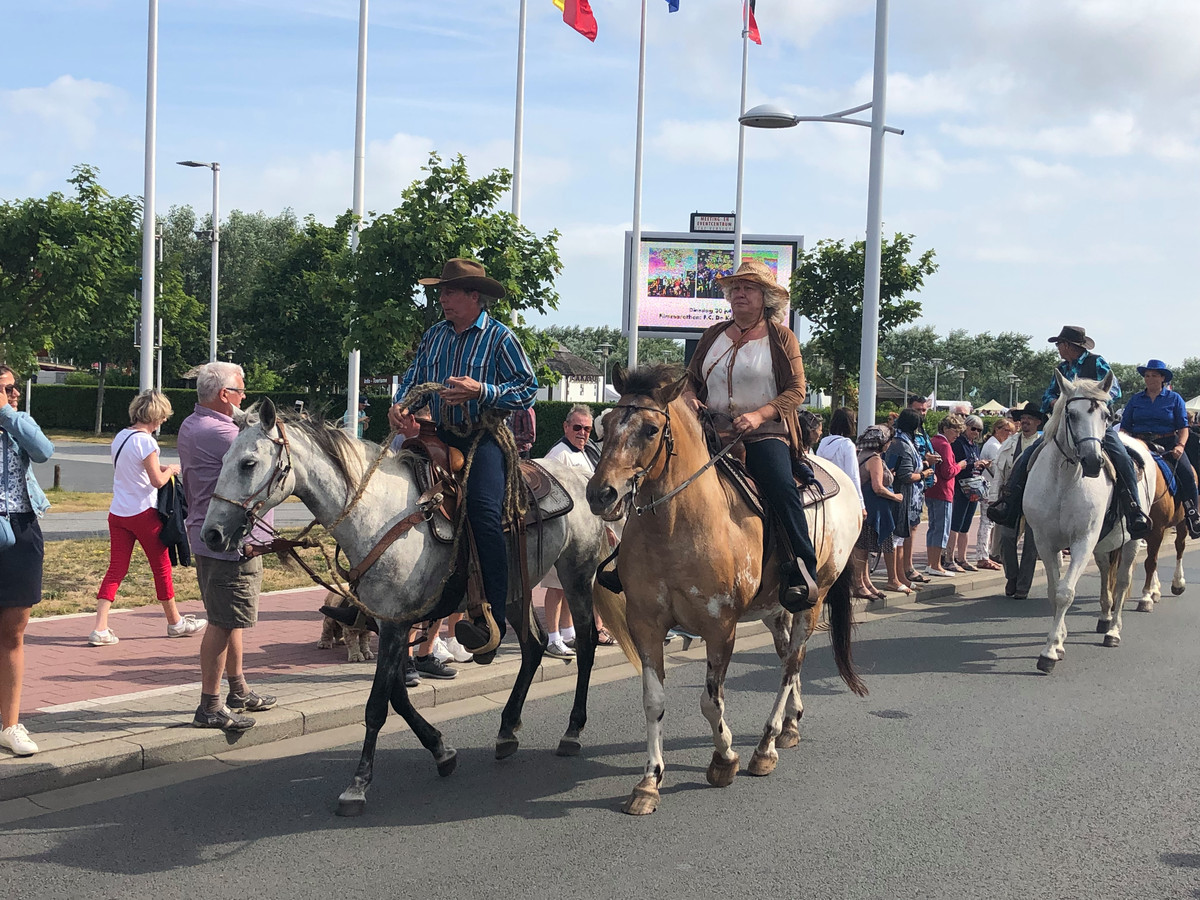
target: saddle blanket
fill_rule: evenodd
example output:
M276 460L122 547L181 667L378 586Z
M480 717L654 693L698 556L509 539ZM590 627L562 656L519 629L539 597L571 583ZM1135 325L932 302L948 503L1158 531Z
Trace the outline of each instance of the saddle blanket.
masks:
M1161 455L1153 454L1155 460L1166 484L1170 495L1173 497L1177 494L1177 481L1175 472L1173 467L1169 466L1167 462Z

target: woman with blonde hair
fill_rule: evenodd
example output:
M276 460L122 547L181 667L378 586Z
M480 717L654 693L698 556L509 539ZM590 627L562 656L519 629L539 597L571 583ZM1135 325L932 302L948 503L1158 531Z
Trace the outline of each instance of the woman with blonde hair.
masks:
M175 604L171 563L168 549L160 539L162 524L157 511L157 490L181 472L178 464L162 465L159 460L159 446L153 434L171 417L173 411L170 402L162 392L152 390L138 394L129 406L130 427L123 430L113 440L111 451L114 468L113 498L108 517L110 536L110 563L99 588L95 627L87 639L90 646L114 645L120 640L108 625L109 611L129 567L135 541L141 544L153 574L157 595L167 619L167 637L184 637L201 633L208 623L192 615L181 616Z

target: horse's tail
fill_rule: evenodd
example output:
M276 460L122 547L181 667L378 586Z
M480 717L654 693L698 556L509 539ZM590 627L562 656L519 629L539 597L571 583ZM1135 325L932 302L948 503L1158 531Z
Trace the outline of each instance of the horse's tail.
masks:
M852 567L848 562L826 596L825 601L829 611L830 633L834 657L839 674L848 687L859 696L867 696L868 689L855 670L851 650L851 634L853 625L852 588Z
M642 666L629 630L626 614L626 602L623 594L615 594L606 589L597 581L593 588L593 608L600 615L607 630L617 641L631 664L640 675Z

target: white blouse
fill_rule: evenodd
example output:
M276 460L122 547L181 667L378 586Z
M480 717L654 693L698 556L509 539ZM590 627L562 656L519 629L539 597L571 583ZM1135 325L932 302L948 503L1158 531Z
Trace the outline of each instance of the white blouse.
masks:
M702 365L702 371L706 373L707 405L713 412L723 413L733 418L758 409L774 400L779 393L773 370L768 336L747 342L735 350L727 332L723 332L713 342ZM786 434L786 427L782 421L770 420L757 429L751 434Z

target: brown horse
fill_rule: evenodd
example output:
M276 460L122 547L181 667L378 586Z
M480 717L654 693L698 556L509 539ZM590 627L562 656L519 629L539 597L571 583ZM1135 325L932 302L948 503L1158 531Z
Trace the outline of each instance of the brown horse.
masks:
M764 559L764 521L713 468L705 468L710 458L697 416L679 396L684 384L673 367L655 366L626 373L618 366L613 379L621 400L607 417L603 452L586 494L593 512L612 522L623 517L631 504L635 514L626 523L618 559L618 572L625 589L627 626L641 664L649 754L644 773L623 809L637 816L655 811L663 778L662 723L665 705L664 637L675 624L704 638L707 652L707 677L701 707L712 728L715 749L706 777L712 786L731 784L740 766L724 716L724 683L739 620L763 619L771 631L783 666L780 688L748 770L753 775L768 775L778 763L777 747L795 747L799 740L798 720L802 714L800 673L807 642L828 600L832 643L838 672L853 692L864 696L867 690L854 670L850 652L852 617L848 560L861 526L860 505L850 480L835 467L828 467L841 491L807 511L819 563L817 605L794 618L778 603L780 559L772 539Z
M1186 586L1183 564L1183 555L1187 538L1187 530L1183 504L1170 494L1165 479L1160 477L1149 514L1151 529L1146 538L1145 582L1142 595L1137 606L1138 612L1150 612L1161 595L1161 585L1158 575L1158 555L1168 529L1175 528L1176 565L1171 588L1174 595L1184 594ZM1180 462L1185 465L1189 464L1185 456Z

